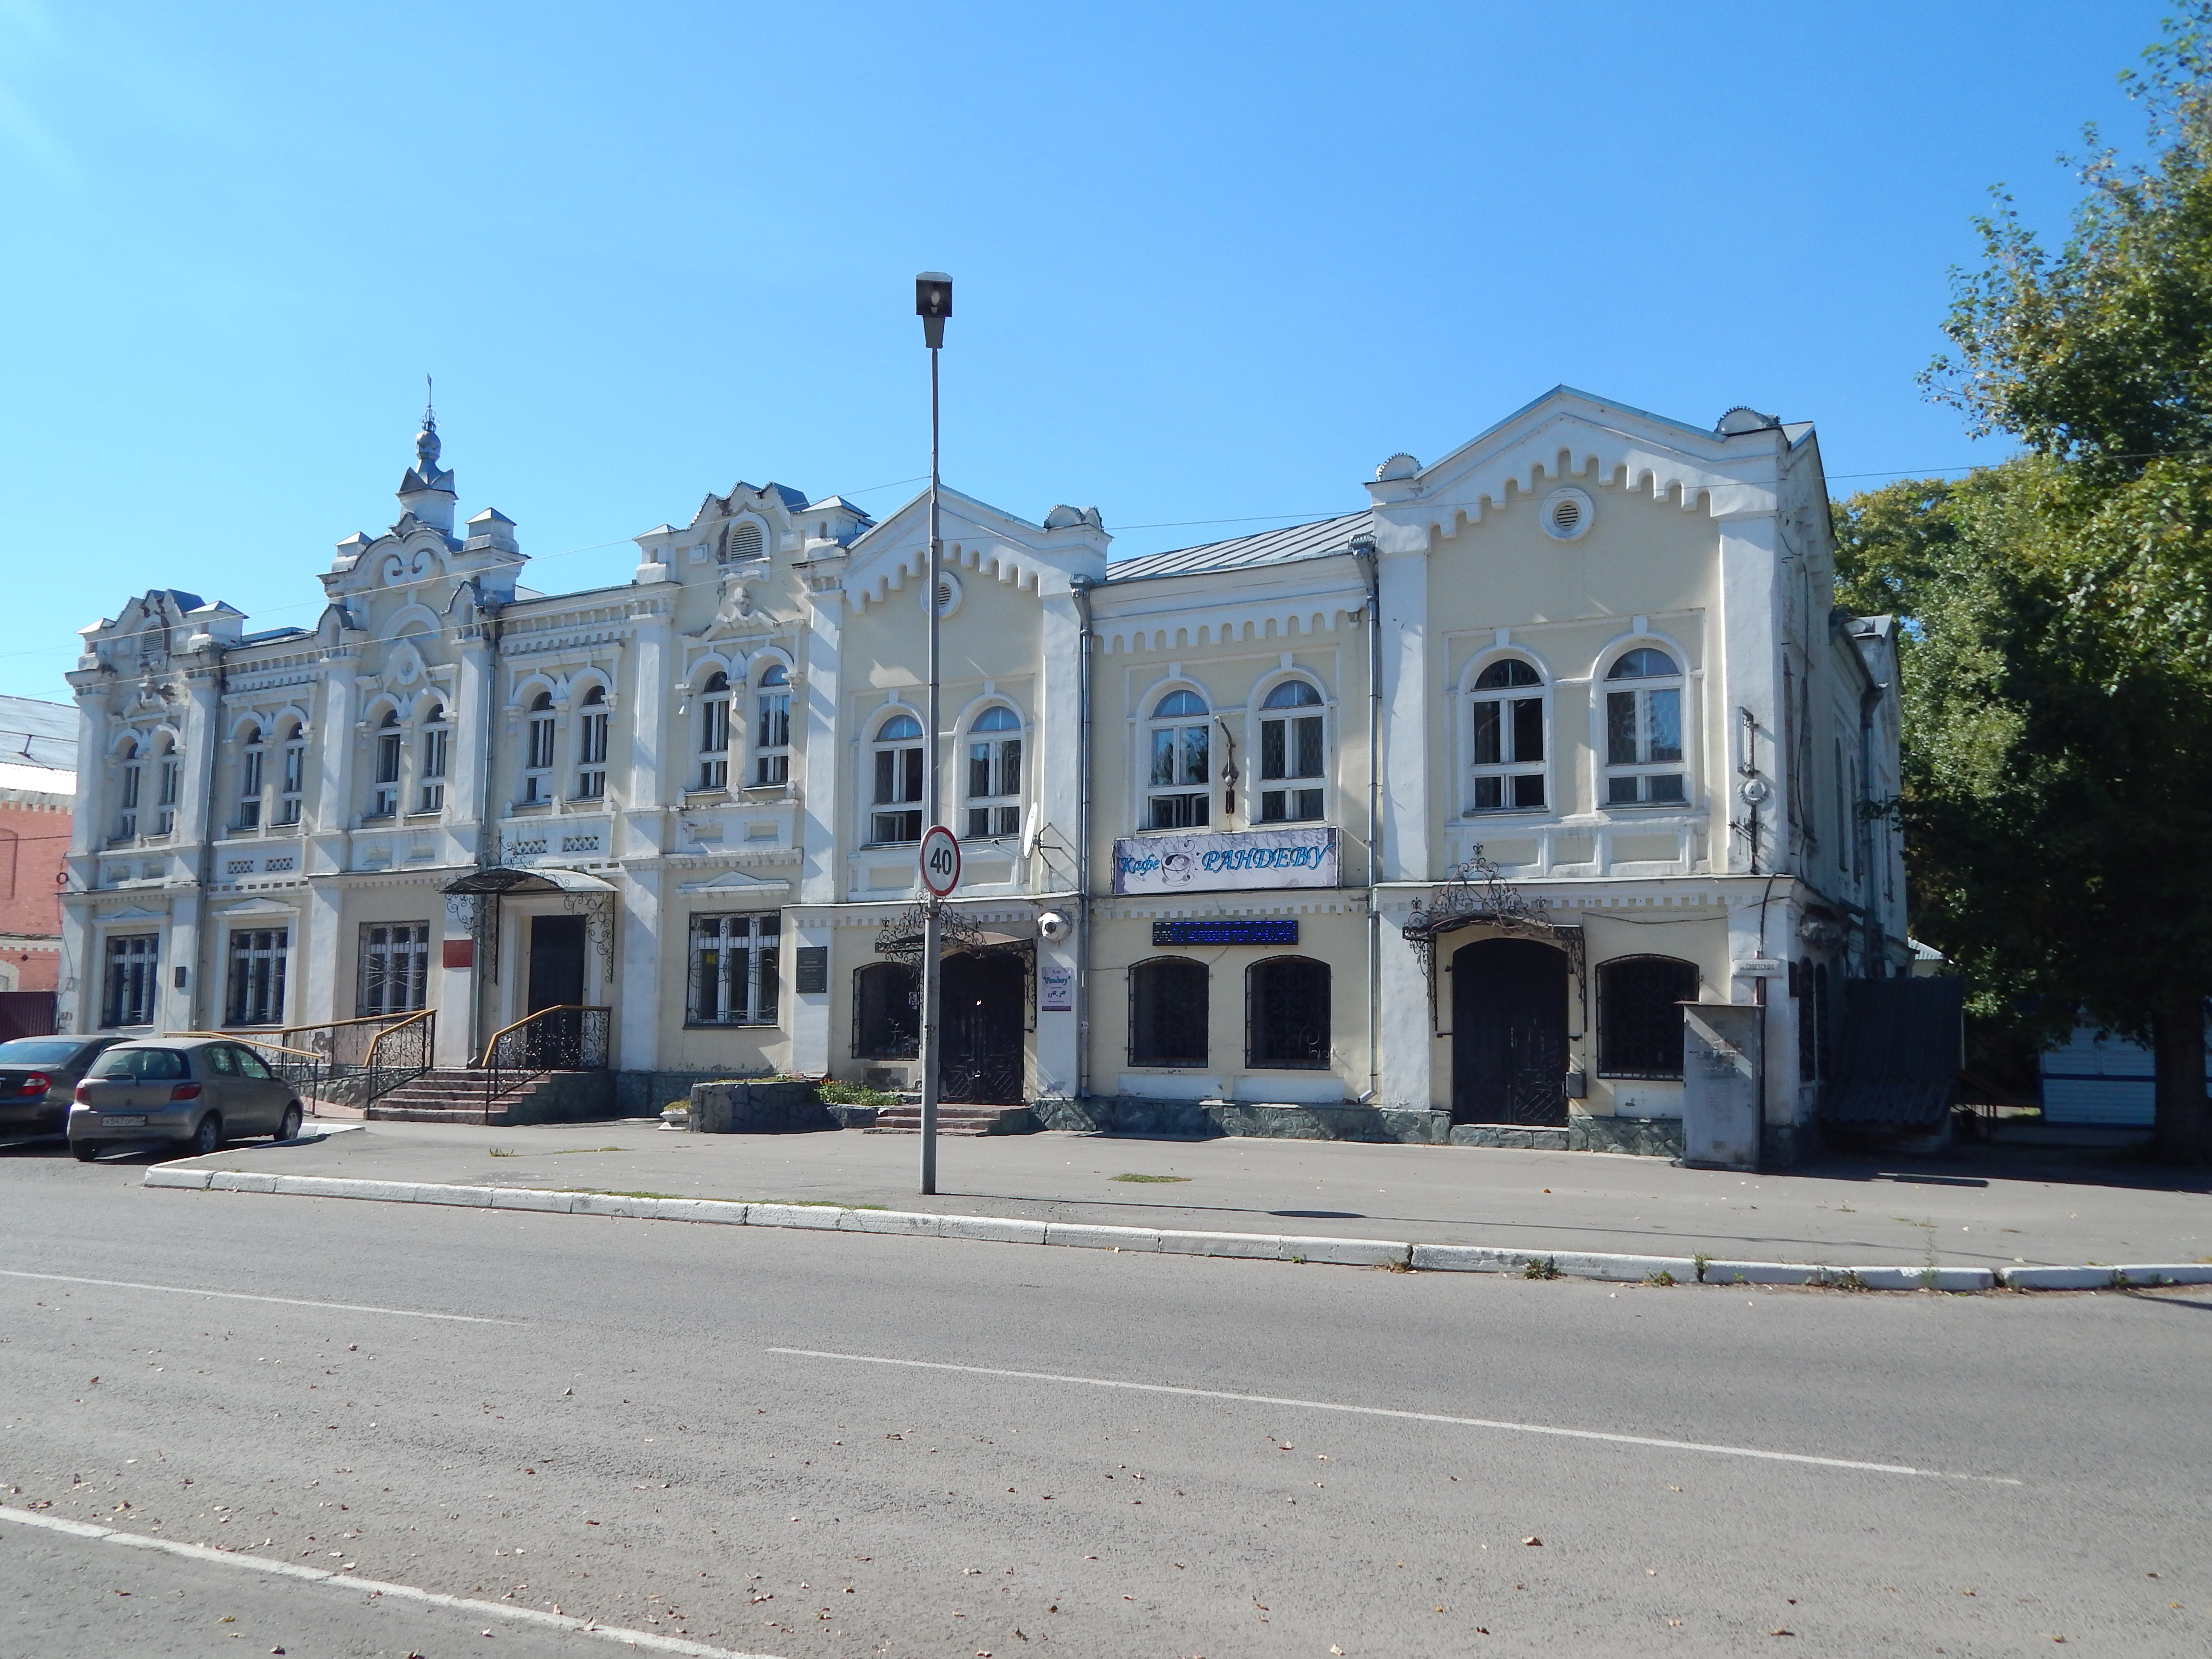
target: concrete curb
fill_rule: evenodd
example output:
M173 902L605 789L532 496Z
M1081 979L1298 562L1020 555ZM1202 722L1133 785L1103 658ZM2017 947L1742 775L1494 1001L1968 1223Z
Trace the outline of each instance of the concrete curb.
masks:
M1883 1265L1856 1267L1581 1252L1541 1252L1489 1247L1364 1239L1133 1228L1005 1218L708 1200L645 1198L592 1193L388 1182L156 1165L143 1178L145 1187L435 1204L467 1207L896 1236L941 1237L1121 1251L1443 1272L1487 1273L1630 1283L1801 1285L1853 1291L2070 1291L2212 1284L2212 1263L1978 1268Z

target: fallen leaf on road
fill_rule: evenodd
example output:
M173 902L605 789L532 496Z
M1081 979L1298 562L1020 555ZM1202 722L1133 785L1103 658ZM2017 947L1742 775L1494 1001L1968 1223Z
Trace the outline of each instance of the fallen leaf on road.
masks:
M1538 1536L1532 1535L1523 1538L1521 1541L1524 1546L1532 1547L1541 1547L1543 1540Z
M1794 1637L1796 1633L1786 1628L1776 1628L1769 1632L1770 1636L1778 1637Z

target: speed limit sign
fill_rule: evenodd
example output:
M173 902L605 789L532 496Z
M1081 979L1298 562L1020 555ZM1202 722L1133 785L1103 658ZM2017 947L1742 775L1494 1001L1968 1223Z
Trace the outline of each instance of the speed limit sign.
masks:
M932 827L923 838L920 849L920 869L922 883L933 896L942 898L951 894L958 884L961 871L961 854L957 840L949 829L940 825Z

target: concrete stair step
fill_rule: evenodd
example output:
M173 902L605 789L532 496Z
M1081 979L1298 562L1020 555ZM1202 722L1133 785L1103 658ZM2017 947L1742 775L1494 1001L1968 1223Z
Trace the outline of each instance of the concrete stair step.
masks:
M988 1106L942 1103L938 1110L939 1135L976 1136L1018 1133L1024 1127L1029 1108L1022 1105ZM921 1128L920 1104L902 1104L880 1109L874 1126L862 1133L918 1133Z

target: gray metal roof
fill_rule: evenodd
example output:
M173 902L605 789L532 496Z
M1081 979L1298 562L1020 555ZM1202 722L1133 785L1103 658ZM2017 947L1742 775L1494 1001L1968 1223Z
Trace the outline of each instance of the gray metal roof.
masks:
M77 714L74 706L10 696L0 696L0 763L74 772L77 763Z
M1105 580L1114 582L1284 563L1341 554L1370 523L1369 512L1363 510L1335 518L1279 528L1243 537L1119 561L1108 565Z

